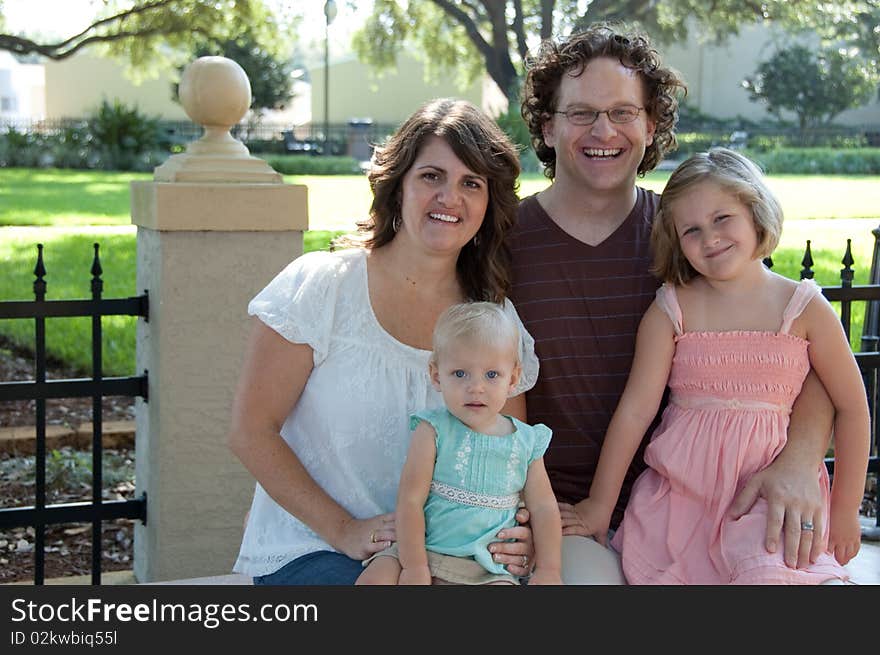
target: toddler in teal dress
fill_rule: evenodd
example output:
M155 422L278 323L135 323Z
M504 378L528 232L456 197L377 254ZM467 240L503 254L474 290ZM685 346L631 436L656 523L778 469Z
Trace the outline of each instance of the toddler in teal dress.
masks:
M491 584L519 582L493 559L487 548L501 529L513 527L521 499L529 511L535 549L535 567L528 584L561 584L561 524L557 505L542 459L551 437L551 430L541 423L532 427L513 417L499 414L519 379L519 329L498 304L486 302L454 304L439 317L434 333L429 372L433 385L442 395L446 407L418 412L411 417L412 438L400 481L396 515L397 543L367 560L357 584Z

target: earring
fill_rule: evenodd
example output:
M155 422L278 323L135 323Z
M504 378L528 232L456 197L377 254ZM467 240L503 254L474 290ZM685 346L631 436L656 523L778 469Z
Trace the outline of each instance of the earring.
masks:
M401 217L398 213L398 215L395 215L392 221L392 227L394 231L394 232L398 232L400 228L402 221Z
M481 235L477 234L473 237L472 242L475 248L479 246L481 241L479 236Z

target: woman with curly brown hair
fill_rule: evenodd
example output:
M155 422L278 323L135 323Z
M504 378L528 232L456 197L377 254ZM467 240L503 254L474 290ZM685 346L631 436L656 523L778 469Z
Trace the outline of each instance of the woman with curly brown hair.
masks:
M620 398L632 363L638 326L660 283L651 273L650 233L660 196L636 185L637 178L652 170L676 143L674 133L679 97L685 85L673 70L665 66L646 35L607 24L598 24L559 42L545 41L527 63L522 113L530 129L533 146L552 184L542 192L522 200L513 237L513 299L524 324L535 339L542 376L526 396L529 423L545 423L555 434L544 460L560 508L563 530L563 580L569 584L623 583L618 555L589 538L581 517L580 504L588 495L608 425ZM752 478L733 503L733 512L744 514L759 494L768 500L767 549L776 550L784 530L785 561L789 566L804 565L819 552L800 529L800 517L822 512L822 495L814 477L827 445L833 413L827 395L811 374L795 406L786 447L775 462ZM621 521L633 481L643 469L642 445L625 476L611 521L612 529Z
M410 437L408 418L415 410L442 405L442 396L432 387L428 365L436 318L451 305L471 300L496 302L522 328L513 306L505 299L509 288L509 251L506 237L515 219L518 158L514 147L492 120L468 102L443 98L422 106L375 155L369 179L374 196L369 219L361 228L360 247L301 255L252 299L247 311L256 317L234 404L229 446L258 481L235 570L253 576L256 584L353 584L365 559L396 541L394 513L397 488ZM533 552L530 529L517 526L504 530L489 548L495 559L516 575L524 575ZM517 349L524 370L516 391L526 391L538 375L531 337L521 329Z

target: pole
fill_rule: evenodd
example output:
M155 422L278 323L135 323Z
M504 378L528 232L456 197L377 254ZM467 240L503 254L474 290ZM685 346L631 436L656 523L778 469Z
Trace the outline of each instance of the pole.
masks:
M326 155L330 154L329 124L329 26L336 16L337 9L335 0L326 0L324 4L325 26L324 70L324 143L323 154Z
M324 61L324 143L323 154L328 156L329 152L329 18L325 23L325 38Z

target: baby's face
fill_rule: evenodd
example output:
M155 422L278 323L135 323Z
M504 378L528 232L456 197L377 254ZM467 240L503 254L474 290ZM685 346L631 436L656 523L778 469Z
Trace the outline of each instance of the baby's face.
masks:
M500 347L462 341L448 346L439 353L436 365L431 366L432 383L442 394L446 405L450 412L475 431L489 433L497 418L518 380L520 368L516 360L516 351L512 346Z

